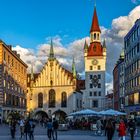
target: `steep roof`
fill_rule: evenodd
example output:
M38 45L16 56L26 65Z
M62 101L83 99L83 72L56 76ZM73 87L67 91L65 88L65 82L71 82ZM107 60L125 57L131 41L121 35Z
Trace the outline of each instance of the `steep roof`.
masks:
M95 32L93 31L101 32L99 25L97 14L96 10L96 6L94 9L93 20L92 18L92 23L91 27L90 32Z

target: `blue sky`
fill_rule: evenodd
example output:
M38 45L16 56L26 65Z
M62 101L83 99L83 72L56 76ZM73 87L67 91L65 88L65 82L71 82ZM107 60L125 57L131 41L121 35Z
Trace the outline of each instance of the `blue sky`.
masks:
M0 0L0 20L0 38L7 44L12 45L14 50L15 50L20 54L21 58L28 66L28 72L30 72L31 64L34 64L34 68L35 72L40 72L40 71L47 60L47 57L49 53L50 45L50 38L53 37L55 55L58 60L66 69L71 70L72 60L73 56L75 57L76 69L81 76L84 76L84 55L83 50L85 39L90 43L89 34L90 28L92 20L94 5L94 0ZM134 24L134 23L140 16L140 0L96 0L96 4L98 17L102 32L102 39L106 38L107 50L106 79L106 84L107 90L112 89L112 84L113 78L112 72L115 65L119 57L123 47L123 38L128 32Z
M1 20L0 25L0 38L5 42L14 46L19 45L26 48L36 48L40 44L46 42L45 38L52 36L59 35L63 39L62 42L64 45L69 43L75 40L89 35L90 26L93 13L94 0L1 0L0 17ZM135 4L130 0L96 0L97 9L100 25L109 28L111 27L112 19L122 16L128 15L129 11L130 11L139 3Z

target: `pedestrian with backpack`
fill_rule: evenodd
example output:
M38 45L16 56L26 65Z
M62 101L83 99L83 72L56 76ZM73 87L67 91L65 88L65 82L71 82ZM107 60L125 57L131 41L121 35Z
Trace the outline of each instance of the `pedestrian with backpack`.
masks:
M52 136L52 130L53 128L52 119L50 118L47 124L47 133L49 140L51 140Z

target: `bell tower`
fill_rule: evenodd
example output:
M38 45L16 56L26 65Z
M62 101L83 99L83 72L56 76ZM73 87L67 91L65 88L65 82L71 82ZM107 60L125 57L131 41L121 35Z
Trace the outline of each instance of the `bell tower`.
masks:
M102 42L100 40L101 31L99 26L97 14L96 9L96 5L94 8L94 13L91 27L90 32L90 43L98 42Z
M91 27L90 30L90 44L88 45L89 44L85 41L84 47L85 73L85 88L83 96L83 107L86 108L95 109L93 110L99 111L104 109L105 93L105 80L106 62L106 46L105 39L102 46L101 37L101 32L99 24L98 19L96 8L96 6L94 6L94 10Z

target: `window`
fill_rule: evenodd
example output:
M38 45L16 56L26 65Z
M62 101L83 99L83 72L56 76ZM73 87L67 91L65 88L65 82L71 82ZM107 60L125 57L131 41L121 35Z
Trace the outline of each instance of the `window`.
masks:
M92 92L90 90L89 95L90 96L92 96Z
M98 100L93 100L92 105L93 108L98 107Z
M15 64L15 69L17 69L17 61Z
M139 53L139 42L137 45L137 53Z
M7 81L3 80L3 86L6 87L6 82Z
M23 75L23 67L21 67L21 71Z
M77 108L79 108L79 100L78 99L76 100Z
M97 39L99 40L99 32L97 35Z
M99 95L97 96L101 96L101 91L99 91Z
M102 69L101 68L100 64L99 66L98 64L98 70Z
M94 85L90 84L90 88L93 88L93 86Z
M4 59L6 62L6 52L4 50Z
M94 67L90 66L90 70L93 70L93 68Z
M10 56L8 54L8 64L10 64Z
M82 108L82 100L80 100L80 108Z
M94 95L95 96L97 96L97 92L95 90Z
M12 58L12 68L14 65L14 63Z
M90 75L90 79L92 79L93 75Z
M129 105L134 105L134 94L128 96L128 101Z
M61 97L61 107L67 107L67 93L66 92L62 92Z
M55 107L55 92L52 88L49 92L49 107Z
M101 88L101 84L99 82L98 84L98 88Z
M99 73L98 78L99 79L101 79L101 75Z
M20 63L18 66L18 67L20 73Z
M94 33L94 40L96 40L96 33Z
M38 108L43 108L43 95L44 94L40 93L38 95Z

